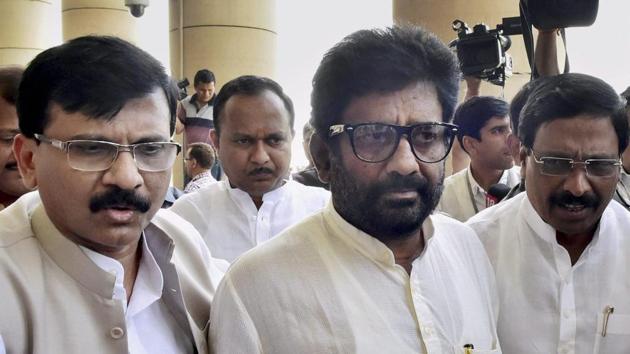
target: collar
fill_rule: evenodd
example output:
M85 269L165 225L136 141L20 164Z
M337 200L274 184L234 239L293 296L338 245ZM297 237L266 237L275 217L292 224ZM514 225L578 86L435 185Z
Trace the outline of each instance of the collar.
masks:
M62 270L76 281L91 291L97 293L100 297L112 299L118 273L114 270L114 274L102 269L77 245L59 232L47 215L44 206L40 203L33 211L31 222L32 229L43 249ZM157 264L168 264L172 256L174 245L172 239L162 230L163 226L155 224L156 217L144 231L146 235L143 244L155 258Z
M480 186L473 176L471 170L471 166L469 165L467 169L467 178L470 184L472 191L475 195L483 193L484 197L487 192ZM496 183L501 184L509 185L508 180L509 172L511 168L503 171L499 180L499 181Z
M291 192L293 184L298 182L287 180L283 180L283 185L264 194L262 199L264 203L276 203L282 200L287 195ZM253 201L250 195L246 192L240 189L235 187L231 187L228 179L220 181L220 183L224 183L224 185L233 201L242 206L246 205L251 206L255 208Z
M329 200L323 210L324 224L330 235L338 238L367 257L377 262L390 267L396 266L394 254L386 245L376 238L355 227L344 219L335 209L332 200ZM418 259L424 255L434 234L434 228L431 215L422 224L422 229L425 241L425 246L423 251L418 258Z
M533 231L535 235L547 243L559 246L556 236L556 229L544 221L533 207L526 192L523 192L513 198L522 198L520 210L521 210L527 224ZM614 212L609 204L605 209L600 219L599 224L595 231L591 241L584 251L580 259L588 252L599 243L600 233L613 235L617 233L614 227L610 225L610 220L615 218L612 217Z
M210 178L214 179L214 177L212 175L210 170L207 170L194 176L191 180L191 182L197 181L197 180L205 178Z
M213 106L215 100L216 94L215 92L211 98L206 105L209 106ZM190 103L195 104L198 96L197 93L196 93L192 95L190 99Z

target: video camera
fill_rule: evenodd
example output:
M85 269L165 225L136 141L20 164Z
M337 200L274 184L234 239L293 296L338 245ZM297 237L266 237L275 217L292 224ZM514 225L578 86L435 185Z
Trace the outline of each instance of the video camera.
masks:
M178 91L179 95L179 100L181 100L187 97L188 96L187 91L187 87L188 87L190 83L188 79L186 78L184 78L184 79L177 82Z
M453 30L457 32L458 38L452 41L448 46L456 49L457 55L460 62L462 73L466 76L473 76L490 82L496 85L503 86L507 77L512 75L512 58L507 52L511 45L511 39L507 36L511 35L522 34L521 22L520 17L511 17L502 19L502 24L497 25L496 28L491 30L488 26L482 23L475 25L471 32L466 23L458 19L453 22L452 26Z

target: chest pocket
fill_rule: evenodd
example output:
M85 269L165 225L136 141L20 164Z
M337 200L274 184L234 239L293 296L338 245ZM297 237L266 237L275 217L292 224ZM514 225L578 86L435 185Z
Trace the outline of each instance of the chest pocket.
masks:
M630 353L630 314L621 314L613 313L608 316L608 320L606 328L606 336L602 336L602 332L604 324L604 314L600 313L598 315L596 338L595 343L594 354L615 353Z

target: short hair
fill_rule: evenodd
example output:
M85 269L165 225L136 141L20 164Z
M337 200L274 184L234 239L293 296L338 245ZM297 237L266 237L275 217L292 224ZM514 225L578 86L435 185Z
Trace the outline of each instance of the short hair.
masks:
M210 145L206 143L200 142L197 142L188 144L188 152L189 158L194 158L197 163L204 169L210 169L214 163L216 159L216 154L214 148Z
M23 68L16 66L6 66L4 67L0 67L0 96L11 105L15 105L17 100L18 90L21 79L24 71Z
M49 121L49 110L52 103L58 104L65 112L72 113L79 112L91 118L110 121L121 110L128 101L145 97L157 89L164 91L170 112L170 134L174 133L177 102L177 92L174 83L166 73L163 66L149 54L132 44L116 37L104 36L83 36L47 50L36 56L26 69L21 82L16 106L19 119L20 130L28 137L33 137L37 133L42 133Z
M267 90L277 95L282 101L286 110L289 115L289 122L292 134L294 131L294 124L295 116L293 104L290 98L284 92L281 86L271 78L249 75L244 75L236 78L223 85L215 99L213 109L213 124L217 135L220 135L220 118L228 99L235 95L256 96Z
M626 107L629 108L630 108L630 85L625 91L620 94L626 101Z
M460 74L457 58L435 35L420 27L404 26L396 26L384 29L361 30L349 35L325 54L313 78L313 90L311 96L311 123L317 133L326 139L328 127L339 121L345 109L352 99L374 93L396 92L415 82L427 82L435 85L439 102L442 109L442 121L446 122L450 121L457 102Z
M481 130L492 117L504 117L508 115L509 107L507 102L501 99L489 96L474 96L459 105L456 110L454 116L454 123L459 126L457 137L463 148L462 140L464 136L468 136L481 141Z
M620 154L628 146L628 122L624 110L624 102L612 87L599 78L577 73L568 73L548 77L534 87L520 115L519 132L519 138L525 147L531 149L534 144L537 131L544 124L557 119L569 119L579 115L585 114L590 116L594 119L610 119L618 139L618 150Z
M194 77L194 86L196 86L201 83L206 84L215 82L215 76L213 72L209 70L205 69L198 70Z

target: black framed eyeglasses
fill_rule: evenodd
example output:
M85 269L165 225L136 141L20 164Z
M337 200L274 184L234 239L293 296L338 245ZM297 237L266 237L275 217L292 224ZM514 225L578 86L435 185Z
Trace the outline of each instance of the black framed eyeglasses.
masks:
M545 156L537 157L533 149L528 149L533 158L535 163L541 167L541 172L543 175L554 176L568 176L576 165L583 165L586 171L587 176L604 178L608 178L616 176L620 170L621 163L620 159L589 159L582 161L575 161L574 159L568 158Z
M76 170L88 172L94 172L107 170L112 166L121 151L126 151L131 153L138 169L147 172L158 172L166 170L172 167L177 155L181 151L181 147L178 143L172 142L151 142L128 145L117 144L111 142L91 140L76 140L62 141L50 138L40 134L35 134L35 137L38 141L49 144L58 149L66 153L69 166Z
M378 123L342 124L329 126L329 137L334 137L344 132L348 134L354 154L359 159L366 162L377 163L389 159L395 152L399 144L401 136L405 135L412 149L414 156L419 160L426 163L435 163L443 160L449 154L458 127L453 124L436 122L422 123L407 126L402 126Z

